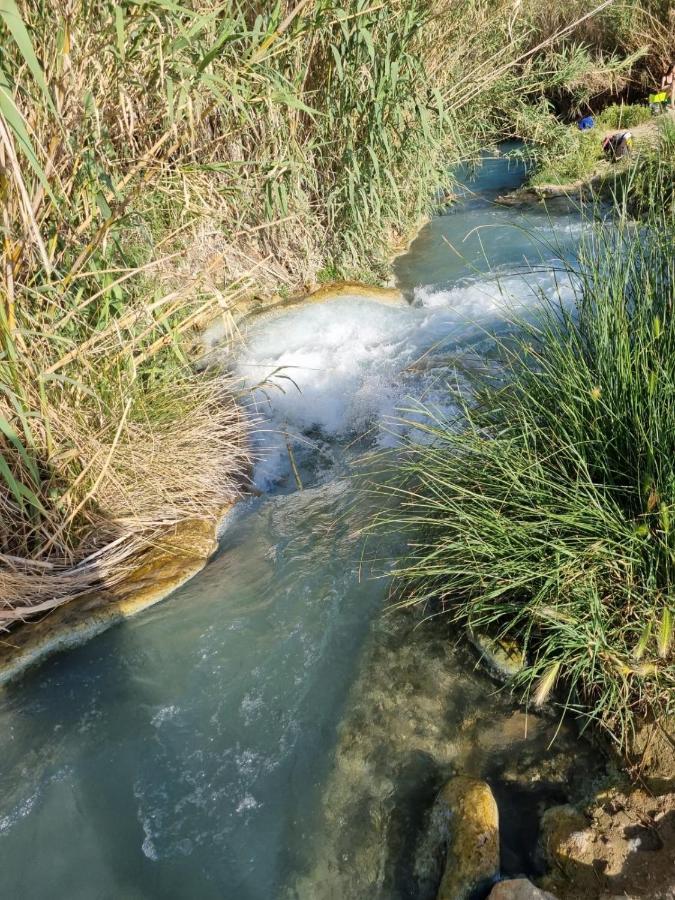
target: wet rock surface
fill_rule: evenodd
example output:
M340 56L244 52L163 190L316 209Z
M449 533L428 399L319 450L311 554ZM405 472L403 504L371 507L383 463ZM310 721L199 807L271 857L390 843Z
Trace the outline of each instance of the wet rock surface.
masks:
M76 646L125 619L159 602L203 569L216 548L218 524L230 506L214 512L211 518L188 520L170 528L139 558L127 577L111 587L84 594L56 608L40 619L24 623L13 632L10 641L0 642L0 684L19 676L30 666L34 665L53 653Z
M473 651L434 622L422 623L415 614L399 612L376 619L362 657L364 661L346 704L349 713L342 722L332 770L323 789L318 820L307 825L311 864L288 890L286 896L303 900L386 900L435 900L443 872L444 856L430 852L428 836L435 801L444 785L457 775L488 783L499 809L501 876L543 875L538 850L540 816L548 806L578 801L587 794L588 780L603 774L603 760L567 725L547 716L528 714L478 668Z
M507 680L522 671L525 665L525 657L523 649L515 640L507 638L496 638L484 633L477 633L469 632L467 636L479 654L481 661L489 672L500 680Z
M430 833L432 841L447 848L444 869L436 900L466 900L488 887L498 877L500 866L499 831L499 816L496 801L488 784L483 781L465 776L455 776L444 785L437 798L430 817Z

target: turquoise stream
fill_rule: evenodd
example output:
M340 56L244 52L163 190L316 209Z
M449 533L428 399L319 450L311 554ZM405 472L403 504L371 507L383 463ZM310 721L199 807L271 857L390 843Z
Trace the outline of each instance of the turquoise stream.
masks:
M546 749L553 723L533 723L526 737L519 713L476 668L467 650L456 649L441 628L414 628L410 617L381 616L388 584L364 560L360 530L369 513L349 477L354 462L365 450L394 443L402 428L393 421L397 409L420 397L443 408L447 401L442 376L448 355L486 346L486 330L503 329L510 308L533 304L537 290L555 291L554 257L577 240L581 224L575 213L520 212L493 204L496 193L522 180L518 167L500 159L485 161L460 201L425 227L395 271L410 303L396 308L355 296L290 311L254 324L233 365L252 386L281 368L255 400L263 425L257 440L261 458L254 475L263 495L239 504L226 523L219 552L199 576L158 606L29 672L0 694L0 826L1 896L18 900L121 898L264 900L287 897L387 900L428 895L433 877L416 865L416 838L438 779L459 768L491 776L515 838L505 849L505 869L532 867L532 829L521 819L549 796L564 795L559 758ZM290 470L288 446L292 448L303 490ZM563 731L558 748L573 738Z

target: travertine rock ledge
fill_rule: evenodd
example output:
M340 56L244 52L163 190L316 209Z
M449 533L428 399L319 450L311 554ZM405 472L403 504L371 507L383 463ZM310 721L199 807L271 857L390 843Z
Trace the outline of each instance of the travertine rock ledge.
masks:
M224 509L210 520L188 520L167 533L160 546L154 547L147 551L137 569L127 578L114 587L85 594L58 607L42 619L24 624L0 638L0 685L18 676L29 667L55 652L78 645L109 627L162 600L201 570L217 547L217 535L220 521L228 510Z

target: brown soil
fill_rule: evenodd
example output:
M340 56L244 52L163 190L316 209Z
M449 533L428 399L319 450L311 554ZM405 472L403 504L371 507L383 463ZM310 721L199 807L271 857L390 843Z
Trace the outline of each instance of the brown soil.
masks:
M544 819L544 850L553 867L553 871L541 885L562 900L612 900L620 898L648 898L652 900L673 900L675 896L675 793L668 793L658 797L643 789L636 789L626 793L616 788L597 795L594 803L582 814L570 807L555 807L546 813Z
M675 718L671 717L661 722L646 722L636 729L628 746L629 772L634 781L638 781L651 792L656 793L675 792Z

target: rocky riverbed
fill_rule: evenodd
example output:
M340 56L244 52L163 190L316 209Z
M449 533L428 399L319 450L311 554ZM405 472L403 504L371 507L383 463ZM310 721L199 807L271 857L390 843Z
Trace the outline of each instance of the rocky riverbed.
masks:
M603 758L584 740L580 739L573 725L548 714L532 714L516 706L498 682L476 670L480 656L469 649L465 637L451 634L435 622L421 623L415 613L394 612L375 622L363 655L364 663L348 700L349 714L341 724L335 763L323 794L321 819L312 840L314 864L295 884L289 896L309 900L410 897L451 900L460 883L472 890L484 888L499 877L542 876L548 865L541 852L541 819L548 807L581 802L594 783L601 784L607 775Z

